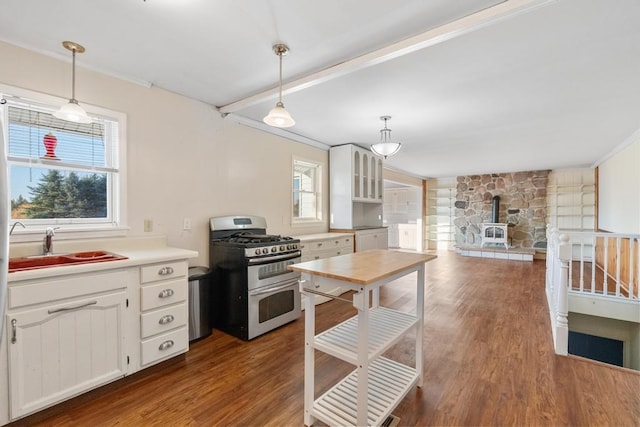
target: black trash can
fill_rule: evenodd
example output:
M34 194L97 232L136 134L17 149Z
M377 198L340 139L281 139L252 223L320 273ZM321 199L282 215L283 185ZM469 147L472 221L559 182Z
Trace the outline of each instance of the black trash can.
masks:
M188 281L189 321L189 342L194 341L205 337L211 335L212 331L211 326L211 270L206 267L190 267L188 271L189 275Z

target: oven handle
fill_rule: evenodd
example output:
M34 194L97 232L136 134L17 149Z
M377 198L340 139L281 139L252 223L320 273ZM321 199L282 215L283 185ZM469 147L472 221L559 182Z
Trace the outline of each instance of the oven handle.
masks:
M261 264L265 264L270 263L274 261L294 259L301 256L301 251L296 251L296 252L288 254L270 256L258 258L249 258L248 263L256 265Z
M265 289L260 289L253 291L249 291L249 296L257 296L273 292L279 291L298 284L298 279L294 279L294 280L289 281L282 284Z

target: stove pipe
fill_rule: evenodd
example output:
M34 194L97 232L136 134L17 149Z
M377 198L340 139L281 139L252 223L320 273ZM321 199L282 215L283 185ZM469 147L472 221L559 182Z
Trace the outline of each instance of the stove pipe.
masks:
M500 201L500 197L496 195L492 199L492 222L495 223L499 223L499 219Z

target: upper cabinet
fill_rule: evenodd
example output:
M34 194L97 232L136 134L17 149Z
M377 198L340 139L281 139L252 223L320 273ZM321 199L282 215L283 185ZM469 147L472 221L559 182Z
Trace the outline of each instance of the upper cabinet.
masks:
M331 147L330 152L330 177L331 227L349 229L360 226L377 226L382 224L383 180L383 162L370 151L352 144L347 144L341 146Z
M349 189L352 201L358 201L378 203L382 203L383 195L382 159L377 158L371 151L351 144L333 147L330 149L330 171L333 184L334 178L342 187L351 182L351 188Z

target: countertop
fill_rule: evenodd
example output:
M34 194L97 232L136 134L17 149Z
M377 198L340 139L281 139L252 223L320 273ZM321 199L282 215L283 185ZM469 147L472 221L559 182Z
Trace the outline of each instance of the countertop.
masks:
M66 253L85 250L107 250L127 257L127 259L74 265L65 265L13 272L8 274L8 283L25 280L38 279L81 273L88 273L113 269L124 268L159 262L193 258L199 256L197 251L166 246L164 239L143 240L139 239L118 239L107 243L95 242L74 245L70 243L58 245L57 253Z
M393 275L401 271L435 259L435 255L419 253L402 252L390 250L378 249L300 263L288 266L291 270L344 281L356 284L368 285Z
M332 238L353 237L353 232L328 232L326 233L321 233L304 235L292 236L297 239L298 239L302 242L306 242L318 240L323 240Z

